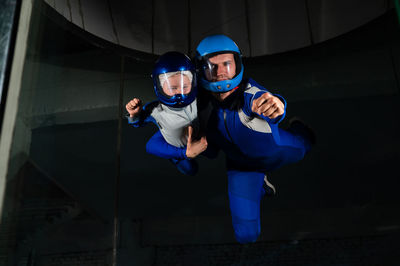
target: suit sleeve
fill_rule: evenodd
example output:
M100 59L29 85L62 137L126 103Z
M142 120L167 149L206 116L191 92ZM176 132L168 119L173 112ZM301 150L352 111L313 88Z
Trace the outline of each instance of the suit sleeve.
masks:
M284 118L286 114L286 108L287 104L285 99L280 95L278 94L274 94L266 90L260 90L254 95L249 103L250 105L250 111L253 101L257 99L262 95L267 92L268 92L274 96L278 97L284 105L284 113L281 115L273 119L268 118L263 115L260 115L256 113L252 113L266 120L267 122L275 124L280 123Z
M128 115L127 113L125 117L127 118L128 122L128 124L132 125L134 127L140 127L144 126L150 122L152 122L156 124L157 125L156 121L154 119L151 115L151 114L153 110L159 103L158 101L153 101L143 106L141 111L138 117L134 118L130 117L129 113Z
M286 114L286 108L287 104L285 99L281 96L277 94L274 94L270 92L263 87L258 84L253 80L249 79L249 84L250 86L245 90L244 97L244 106L243 110L249 115L253 116L257 116L265 120L269 123L273 124L277 124L281 122L284 118ZM263 115L259 115L259 114L252 112L252 108L253 101L257 99L267 92L277 97L283 102L284 106L284 113L276 118L272 119L269 118Z
M162 158L169 159L177 159L181 160L184 159L188 159L186 156L186 146L181 148L176 147L166 142L160 131L157 131L149 140L146 145L146 151L149 153Z

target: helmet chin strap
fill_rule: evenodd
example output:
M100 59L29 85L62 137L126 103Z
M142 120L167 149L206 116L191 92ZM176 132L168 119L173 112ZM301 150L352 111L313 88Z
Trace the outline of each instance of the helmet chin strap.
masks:
M239 87L239 85L235 87L231 90L232 92L238 89Z

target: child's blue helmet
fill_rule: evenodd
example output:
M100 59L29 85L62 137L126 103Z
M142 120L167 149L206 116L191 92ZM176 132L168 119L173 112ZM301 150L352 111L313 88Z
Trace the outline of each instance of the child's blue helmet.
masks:
M199 75L199 79L201 86L210 91L217 92L224 92L229 91L233 89L239 85L243 77L243 71L242 56L240 50L234 41L228 37L224 35L213 35L205 38L201 41L197 47L196 52L196 67ZM207 78L206 72L211 72L213 64L208 61L211 57L221 54L225 54L226 53L233 53L236 67L236 71L235 76L228 80L216 81L212 81Z
M160 56L160 57L156 62L152 72L152 78L156 95L161 102L165 105L178 108L186 106L192 103L196 97L197 93L197 85L196 81L195 68L188 56L182 53L173 51L175 52L168 52Z

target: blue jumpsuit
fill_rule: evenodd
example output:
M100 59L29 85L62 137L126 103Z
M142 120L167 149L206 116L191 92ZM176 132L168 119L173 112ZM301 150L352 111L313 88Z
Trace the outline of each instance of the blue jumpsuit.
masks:
M285 105L285 113L281 116L273 119L251 112L252 102L267 91L253 80L249 79L242 81L238 89L223 101L219 102L212 97L205 101L200 98L199 103L211 102L212 110L207 119L206 134L209 145L204 155L211 157L215 157L218 150L222 150L226 155L228 182L228 192L233 226L236 239L241 243L255 242L261 232L260 219L260 202L265 193L264 186L264 178L266 173L287 164L301 160L311 147L311 142L303 132L294 128L284 130L278 127L279 122L283 120L286 112L286 102L281 96L277 95ZM147 151L164 158L180 160L191 162L185 156L186 147L177 148L167 143L162 137L160 133L156 133L147 144Z
M300 132L294 130L288 131L278 128L278 123L284 118L286 111L286 103L283 98L276 94L285 104L285 113L281 116L274 119L259 115L251 111L252 102L266 92L264 88L251 79L242 82L240 87L222 102L212 99L213 110L208 120L207 137L209 144L223 150L227 157L228 190L232 220L236 239L241 243L255 242L260 233L260 202L265 193L263 186L265 173L287 164L296 162L302 159L311 146L310 141Z

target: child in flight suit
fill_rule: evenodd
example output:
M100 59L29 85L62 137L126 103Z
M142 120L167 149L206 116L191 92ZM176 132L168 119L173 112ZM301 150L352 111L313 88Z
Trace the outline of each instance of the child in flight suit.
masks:
M160 157L169 159L183 173L189 175L195 175L199 167L193 159L207 148L207 142L205 136L195 141L193 131L197 133L199 130L199 122L197 116L197 104L196 99L197 91L195 69L189 58L184 54L177 52L167 52L160 57L155 64L152 72L152 76L154 88L158 101L151 102L143 106L141 100L137 98L132 99L126 106L128 122L135 127L143 126L149 122L153 122L159 129L146 144L146 151Z

